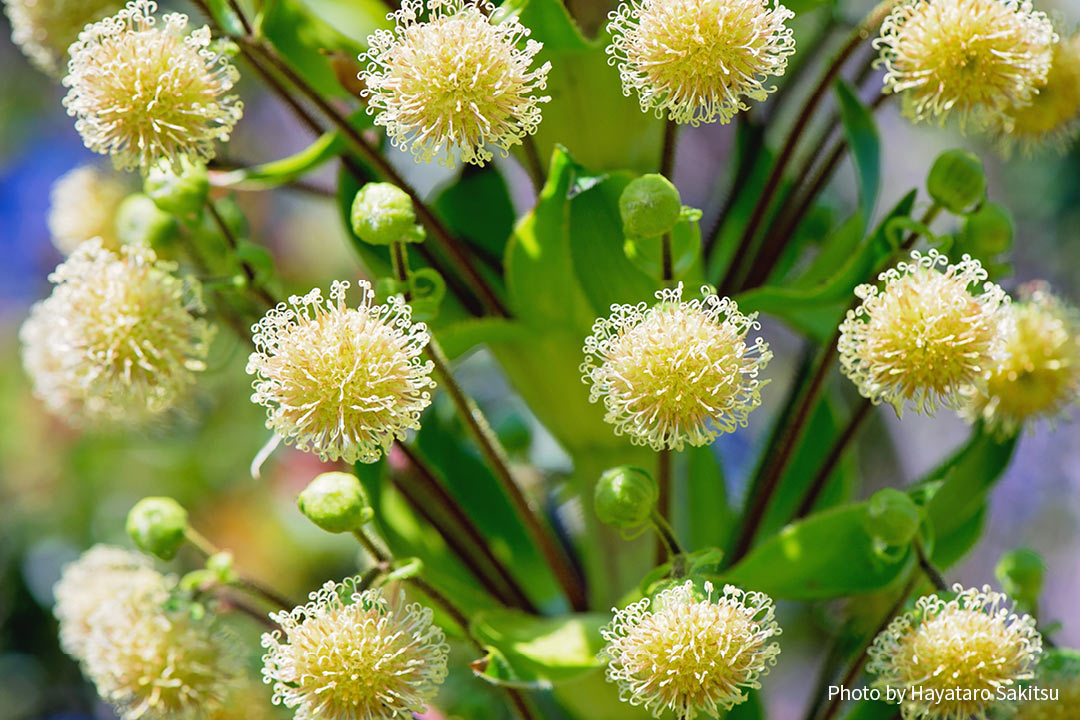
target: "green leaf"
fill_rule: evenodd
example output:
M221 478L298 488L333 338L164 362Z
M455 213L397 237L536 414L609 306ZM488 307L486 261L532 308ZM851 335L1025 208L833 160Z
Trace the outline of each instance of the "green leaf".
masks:
M774 536L759 545L720 578L722 582L733 583L783 599L808 601L863 594L889 586L913 563L913 554L909 551L895 562L884 562L874 552L871 538L864 529L865 502L828 510L787 526Z
M597 657L604 644L600 629L611 620L608 614L581 614L549 619L511 610L492 610L478 613L470 622L470 631L487 650L487 656L473 664L474 671L482 678L494 684L545 689L599 669L605 664Z
M673 496L678 499L673 503L673 522L680 540L686 540L686 547L726 547L734 526L735 514L728 501L723 469L717 455L710 446L687 448L681 455L685 457L686 469L684 474L676 475Z
M303 150L288 157L254 166L225 172L213 173L212 178L214 185L242 190L256 190L274 187L291 182L319 167L340 154L345 145L336 130L324 134Z
M983 508L989 492L1007 467L1015 449L1017 438L999 440L979 427L968 442L951 457L930 473L916 486L916 490L929 496L926 507L928 520L932 527L936 541L932 560L945 567L943 560L954 561L959 558L958 545L965 552L973 543L972 528ZM951 537L955 534L970 540L966 545Z
M844 313L854 300L853 289L861 283L872 281L885 265L894 259L895 246L890 237L890 227L894 220L906 218L913 206L916 195L914 189L894 207L867 241L862 244L828 279L810 288L765 286L740 294L736 299L743 312L761 312L773 315L783 320L795 329L820 342L832 337Z
M850 713L846 716L846 720L892 720L897 716L898 710L897 705L891 704L881 701L866 700L857 704Z
M834 86L839 104L844 132L851 150L859 180L859 206L861 215L864 220L863 232L867 231L867 225L872 217L880 186L881 172L881 151L879 134L871 111L861 102L853 88L842 78L837 80Z
M433 204L436 212L444 221L450 231L464 240L500 268L509 238L513 232L515 213L506 183L502 175L494 165L488 165L482 168L466 164L458 180L441 192Z

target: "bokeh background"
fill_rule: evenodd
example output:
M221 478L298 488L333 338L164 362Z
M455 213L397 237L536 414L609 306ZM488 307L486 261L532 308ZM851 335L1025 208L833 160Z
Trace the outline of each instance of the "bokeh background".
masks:
M17 331L31 303L48 292L47 275L60 260L44 224L51 184L68 169L92 161L60 104L64 90L33 69L10 43L6 17L0 21L0 714L8 718L112 718L57 646L50 593L61 566L96 541L126 544L122 522L130 505L146 494L171 494L192 509L197 524L221 546L234 550L240 566L299 597L325 580L355 572L355 545L313 530L294 509L294 495L320 468L310 456L281 450L259 480L251 479L249 463L268 438L261 410L250 403L245 344L224 330L215 342L211 367L191 416L167 431L133 434L76 433L45 413L33 398L19 361ZM1063 157L1002 160L983 142L934 127L912 127L888 106L879 114L886 170L880 206L885 207L912 187L922 187L929 162L943 149L960 146L975 150L988 165L991 198L1010 207L1016 217L1015 273L1003 283L1010 291L1029 279L1044 279L1074 303L1080 300L1080 150ZM984 540L949 576L971 586L993 581L993 567L1003 551L1022 546L1038 550L1049 564L1043 622L1063 621L1059 644L1080 644L1080 427L1066 423L1053 430L1043 425L1027 434L994 497ZM363 273L346 242L335 202L315 192L280 191L239 196L257 241L272 249L282 276L291 288L305 289ZM932 419L911 415L901 424L884 408L864 431L859 452L863 497L882 485L901 485L922 475L965 440L968 428L947 413ZM821 609L789 608L783 660L765 685L770 718L795 718L822 652ZM733 128L716 126L686 131L679 142L675 176L686 202L714 214L729 182ZM225 154L245 163L279 157L304 147L310 139L277 102L248 79L240 87L247 112ZM752 428L720 443L732 492L738 494L753 463L753 446L782 396L798 352L795 337L769 322L764 330L777 355ZM531 427L524 410L481 353L464 362L464 380L492 413ZM545 472L565 470L566 459L541 429L534 426L521 450ZM852 169L845 164L829 191L837 209L853 203ZM455 714L469 718L470 696L486 690L470 686L451 690ZM443 172L409 166L409 174L428 189L445 179ZM1080 22L1080 9L1068 0L1040 5ZM248 717L264 717L269 691L259 687ZM529 202L521 171L510 167L522 203ZM812 13L796 21L803 33L823 20ZM311 177L313 185L330 189L333 171ZM840 18L858 18L862 2L841 9Z

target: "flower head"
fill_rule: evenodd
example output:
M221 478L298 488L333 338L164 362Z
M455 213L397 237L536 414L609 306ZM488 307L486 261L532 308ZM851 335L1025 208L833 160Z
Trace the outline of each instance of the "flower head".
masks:
M203 370L214 328L195 314L203 311L197 281L173 276L174 265L159 261L149 248L125 245L118 254L105 248L97 238L83 244L49 276L55 287L51 296L35 305L19 333L23 346L23 363L33 382L36 393L52 411L76 425L102 421L136 425L158 418L181 403L195 382L197 373Z
M128 187L118 176L87 164L70 171L57 180L52 187L47 221L54 245L65 255L70 254L82 243L93 238L101 238L103 245L111 250L118 250L120 243L116 231L115 219L118 208L128 194Z
M681 720L690 720L702 713L714 718L745 700L747 690L760 688L759 678L775 664L780 651L779 644L770 641L782 633L775 620L772 600L762 593L742 591L728 584L714 599L712 583L706 582L704 599L695 592L690 580L661 592L651 601L647 598L616 612L611 624L600 631L607 643L602 653L610 660L606 678L619 686L621 699L635 706L640 705L658 719L665 710L672 711Z
M400 298L391 297L385 305L375 305L371 285L361 280L362 303L354 309L344 305L349 282L334 282L327 301L316 288L303 297L292 296L253 326L255 350L250 356L246 371L255 376L253 402L266 406L268 412L267 427L302 450L316 452L322 459L374 462L410 429L418 428L420 414L430 403L432 363L420 359L429 340L425 324L411 322L411 310Z
M991 116L991 130L1005 154L1009 155L1018 145L1024 154L1030 155L1041 149L1055 150L1063 153L1080 133L1080 32L1060 41L1054 48L1051 67L1046 79L1029 105L1012 108Z
M67 57L68 48L76 39L85 26L113 13L122 6L122 0L2 0L12 27L12 40L37 68L50 75L58 77Z
M784 24L795 14L774 0L771 7L769 0L625 0L610 16L609 63L618 65L625 94L637 93L642 110L668 116L672 121L694 125L715 121L728 122L738 111L748 109L745 98L764 101L775 88L766 85L770 78L784 75L788 58L796 51L791 29Z
M905 111L918 121L934 117L942 121L954 111L963 119L977 110L980 116L1027 105L1045 82L1051 65L1052 48L1058 39L1046 14L1034 10L1030 0L904 0L883 22L880 36L873 45L881 51L881 62L886 68L884 83L887 92L905 93Z
M448 648L443 631L432 623L432 611L417 604L404 604L400 595L394 603L386 600L377 588L356 593L353 583L327 583L318 591L311 593L309 604L270 615L283 629L263 635L262 644L267 651L264 657L263 681L273 686L273 703L296 709L296 720L386 720L412 718L411 713L422 712L447 675Z
M947 600L931 595L919 598L913 611L897 617L874 641L869 651L868 672L877 675L875 686L908 690L902 709L905 719L930 718L937 720L985 720L987 711L997 699L997 690L1031 678L1042 653L1042 641L1032 617L1016 615L1007 605L1007 597L988 588L965 590L957 584L955 599ZM921 687L924 693L912 695L911 689ZM971 692L944 692L949 690L963 690Z
M901 413L905 404L912 404L918 412L933 413L939 403L952 408L960 403L962 390L985 379L1006 356L1003 343L1011 317L1000 310L1009 301L1001 287L987 281L987 274L978 261L965 255L960 263L950 265L946 257L932 249L926 256L914 250L911 262L903 262L878 276L885 286L861 285L854 292L863 302L848 313L840 328L838 347L842 371L855 383L862 395L875 403L887 400Z
M1056 692L1056 698L1026 700L1018 704L1015 715L1010 716L1011 720L1074 720L1076 708L1080 707L1080 669L1075 662L1057 663L1058 667L1048 671L1045 658L1043 664L1038 670L1036 679L1032 684L1044 690Z
M179 168L182 157L199 163L214 157L214 141L226 141L242 114L242 104L230 93L239 75L219 51L211 50L210 30L206 26L186 34L187 16L174 12L155 19L155 0L133 0L117 14L87 27L70 49L69 73L62 82L70 88L63 102L70 116L76 117L76 127L88 149L111 156L116 167L128 170L139 168L144 174L162 158Z
M584 345L586 358L581 367L585 382L592 384L589 401L603 400L606 410L605 420L614 425L616 434L628 434L632 442L658 449L665 447L680 451L686 442L698 447L710 443L716 436L746 425L747 415L760 404L760 388L764 383L756 378L772 356L761 337L747 345L747 333L759 327L753 315L742 315L733 299L716 297L707 286L702 288L702 300L682 301L682 284L676 288L657 291L658 305L613 305L610 317L598 319Z
M219 627L214 616L195 613L191 608L171 609L162 604L162 598L155 592L129 594L105 603L91 616L91 632L87 641L84 669L102 697L119 709L122 720L196 720L221 707L242 675L242 663L236 651L237 639Z
M100 607L121 597L129 595L144 597L154 595L161 603L168 595L168 586L166 578L153 569L149 558L138 553L106 545L96 545L73 562L65 566L53 590L55 601L54 613L58 621L61 648L69 655L78 660L84 660L88 640L92 630L91 618Z
M989 428L1002 435L1014 435L1027 420L1043 417L1052 420L1080 398L1080 311L1036 285L1021 302L1013 303L1004 309L1011 317L1005 342L1009 356L995 367L983 386L970 388L963 413L971 421L984 420Z
M400 9L388 16L397 23L394 30L378 30L368 38L370 50L359 58L367 66L360 74L368 101L368 112L375 114L375 124L383 126L394 146L408 146L418 162L429 162L440 155L443 165L454 166L454 150L460 150L462 162L483 165L494 157L488 146L497 147L504 156L526 136L534 133L541 120L540 104L551 99L532 94L545 89L550 63L534 68L533 61L543 44L530 39L519 46L531 33L513 16L496 23L489 18L494 6L486 0L403 0ZM426 20L419 19L426 9Z

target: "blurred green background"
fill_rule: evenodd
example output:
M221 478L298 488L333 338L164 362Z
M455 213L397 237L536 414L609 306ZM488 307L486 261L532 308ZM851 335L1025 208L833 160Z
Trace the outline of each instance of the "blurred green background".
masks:
M224 331L220 333L194 410L178 427L136 434L76 433L45 413L31 395L18 358L17 331L31 303L48 292L46 276L59 260L44 226L50 186L63 172L94 159L83 147L60 103L64 91L32 68L9 42L5 17L0 28L0 352L0 715L8 719L113 717L81 679L76 665L59 652L51 612L51 588L61 566L94 542L127 543L122 522L130 506L143 495L173 495L192 510L195 524L219 545L234 550L238 565L253 576L269 578L297 598L324 581L356 572L355 543L316 531L294 509L294 494L321 469L314 457L280 450L258 481L251 478L249 463L268 438L261 409L250 404L245 342ZM976 151L988 165L991 198L1010 207L1016 216L1015 274L1004 282L1007 289L1040 277L1075 303L1080 300L1080 149L1067 156L1003 162L985 143L934 127L914 128L888 107L880 116L886 170L881 207L923 182L930 161L943 149L962 145ZM1022 545L1041 551L1049 565L1044 619L1064 621L1059 643L1080 645L1080 522L1080 426L1065 424L1052 433L1044 426L1025 436L1009 471L994 495L987 533L977 549L949 578L971 585L992 581L994 565L1003 551ZM348 246L333 202L314 193L281 191L238 196L252 225L252 237L271 249L289 288L305 289L362 273ZM860 497L885 484L902 484L924 473L966 438L966 426L946 413L932 420L911 414L899 423L889 409L879 410L864 436L859 459L864 485ZM785 608L784 655L765 688L769 717L794 718L805 698L831 608ZM247 77L240 87L247 111L224 157L247 163L279 157L304 147L310 138L274 99ZM733 126L711 126L682 134L674 175L685 202L714 214L732 158ZM767 318L764 333L777 353L760 409L748 431L726 439L718 447L731 471L727 480L736 494L750 463L752 443L783 396L798 346L794 336ZM473 392L496 414L514 415L521 407L502 381L486 371L490 362L483 354L466 360L462 375ZM480 718L485 688L467 680L444 693L447 707L459 718ZM553 476L566 460L547 435L534 432L525 451ZM829 192L837 210L854 204L852 170L845 164ZM431 188L447 178L445 170L414 167L405 156L397 159L421 188ZM505 164L521 210L530 198L521 170ZM270 692L260 686L243 717L260 717ZM821 21L817 11L797 20L801 35ZM330 169L310 179L316 186L331 189L335 174ZM1080 10L1060 0L1056 8L1080 21ZM839 15L855 19L864 3L855 2ZM248 627L253 668L259 653L257 641ZM193 559L181 555L177 569Z

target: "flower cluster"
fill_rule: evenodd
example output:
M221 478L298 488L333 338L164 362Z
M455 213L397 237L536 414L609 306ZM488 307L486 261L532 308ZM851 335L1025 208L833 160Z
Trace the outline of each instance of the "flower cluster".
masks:
M691 720L700 713L715 718L746 699L748 690L760 687L759 679L775 664L781 648L772 640L782 633L775 620L772 600L762 593L744 592L730 585L714 597L713 585L706 581L704 598L696 592L692 580L660 592L653 600L647 598L615 612L615 618L601 632L607 644L602 652L610 661L607 670L607 679L618 685L621 699L642 707L658 719L664 711L671 711L681 720Z
M187 33L187 16L173 12L156 19L157 3L152 0L133 0L116 15L86 27L70 50L69 72L62 82L70 89L63 101L69 115L76 117L76 127L89 150L110 155L119 169L147 171L163 158L179 169L182 158L201 163L215 157L214 141L226 141L242 114L242 104L230 93L239 75L219 50L213 50L208 26Z
M666 116L676 123L697 125L718 120L727 123L737 112L748 109L745 98L762 101L776 88L765 85L771 77L783 76L789 56L795 52L793 34L786 24L795 14L778 3L770 6L769 0L626 0L610 16L611 43L607 49L611 64L618 64L625 95L637 94L642 110Z
M217 628L213 618L180 609L169 609L167 603L175 586L175 579L160 575L141 556L116 548L96 546L66 568L54 591L61 638L65 651L78 660L102 697L118 708L123 720L167 720L202 717L222 706L232 686L237 682L242 670L234 639Z
M681 450L687 442L696 447L711 443L716 436L746 425L748 414L760 404L760 373L772 356L761 337L748 345L747 334L759 328L755 315L742 315L733 299L717 297L707 286L701 289L704 298L683 302L681 282L676 288L657 291L658 304L614 305L610 317L598 319L584 345L586 358L580 368L585 382L592 384L590 396L592 403L602 399L606 410L605 420L614 425L616 434L627 434L634 444Z
M1055 45L1050 69L1045 82L1038 89L1038 93L1029 105L1011 108L990 117L990 127L1003 151L1008 156L1016 146L1025 154L1030 155L1041 149L1065 151L1080 133L1080 34L1074 34Z
M378 589L356 592L353 580L341 583L329 582L310 596L310 602L293 610L270 614L283 630L263 634L264 680L273 687L273 702L296 710L296 720L383 720L406 719L422 711L447 676L448 649L443 631L432 623L432 611L417 604L404 604L400 595L394 603L386 600Z
M1028 290L1020 302L1013 303L1002 310L1009 316L1004 343L1009 356L995 367L984 385L970 388L962 413L971 421L984 420L988 428L1001 435L1014 435L1026 421L1038 418L1054 419L1080 398L1080 312L1052 294L1044 286L1038 285Z
M903 710L905 718L933 718L937 720L985 720L992 703L988 703L984 691L996 700L998 689L1031 679L1042 652L1042 639L1031 616L1014 614L1004 594L991 591L989 587L965 590L959 584L953 588L957 595L950 601L933 594L919 598L913 611L897 617L874 641L869 651L868 672L877 676L875 686L907 690ZM971 693L926 692L965 689ZM925 692L914 695L909 691L917 686Z
M545 89L550 63L533 68L534 59L543 44L527 38L531 32L513 16L496 23L488 17L494 6L485 0L403 0L400 9L388 16L397 23L394 30L378 30L368 38L369 51L359 59L367 64L359 77L364 82L369 112L375 114L375 124L384 127L394 146L407 146L418 161L426 163L439 156L444 165L454 166L454 150L459 151L463 162L482 166L493 158L489 145L498 148L503 155L537 129L541 119L540 105L551 98L533 94Z
M174 266L158 260L151 249L126 245L117 253L105 248L97 238L83 244L49 276L56 287L48 298L34 305L19 334L23 345L23 362L38 395L53 412L76 425L102 421L136 425L155 419L181 404L195 383L196 374L203 370L214 328L196 315L203 311L198 282L173 276Z
M356 309L344 305L349 282L333 282L328 301L317 287L303 297L293 296L270 311L252 328L255 350L250 356L246 372L255 376L253 401L268 408L267 426L287 442L331 460L374 462L398 439L403 439L407 430L418 428L420 414L430 403L432 362L420 359L429 340L425 324L411 322L411 310L399 297L390 297L385 305L374 304L375 293L367 282L359 282L362 300Z
M874 44L881 52L880 61L886 68L884 80L886 92L903 93L906 111L916 120L936 118L943 122L953 112L964 121L975 112L982 123L988 116L1028 105L1047 79L1057 36L1046 14L1034 10L1031 0L906 0L898 5L882 24L881 34Z
M939 405L958 408L968 387L983 382L1008 355L1004 343L1011 326L1011 317L1001 309L1010 302L1002 289L991 281L979 262L965 255L961 262L951 265L946 257L932 249L925 255L913 250L910 262L902 262L878 276L885 286L861 285L854 292L863 302L848 313L840 328L838 347L842 371L855 383L862 395L875 403L889 401L899 414L908 403L919 412L932 414Z
M65 255L71 254L81 243L94 238L100 238L104 246L111 250L118 250L120 242L117 236L115 219L118 208L128 194L128 187L118 176L87 164L70 171L57 180L52 187L47 221L54 245Z
M3 0L5 10L12 27L12 40L39 69L52 76L59 75L67 57L68 48L87 24L95 22L119 9L122 5L122 0Z

